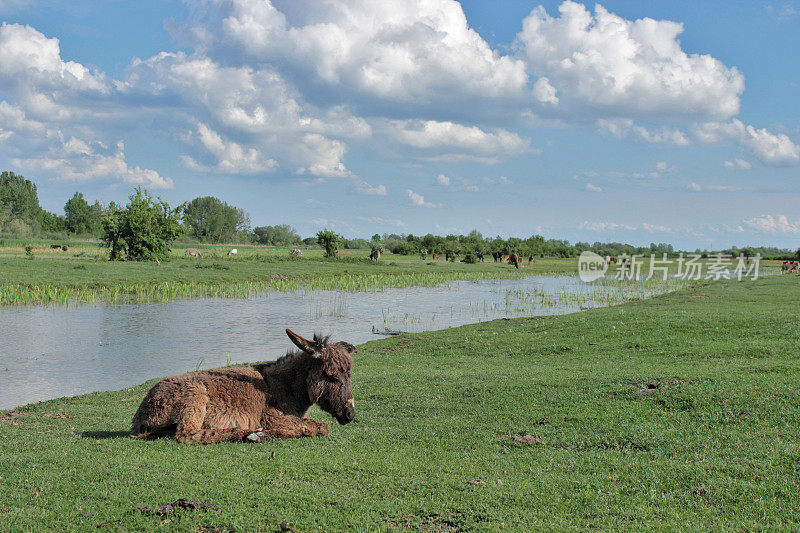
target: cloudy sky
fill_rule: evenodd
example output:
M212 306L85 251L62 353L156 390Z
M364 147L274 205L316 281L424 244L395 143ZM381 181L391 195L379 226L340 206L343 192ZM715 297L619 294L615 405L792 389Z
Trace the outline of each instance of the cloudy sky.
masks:
M0 168L23 174L38 184L42 206L58 213L76 190L93 199L122 201L139 184L174 204L203 195L214 195L249 212L254 225L291 224L307 236L326 226L351 237L387 232L423 234L480 231L485 235L524 236L534 233L577 241L670 242L683 248L760 244L797 248L800 238L800 0L768 3L737 1L608 1L601 4L507 0L167 0L0 0Z

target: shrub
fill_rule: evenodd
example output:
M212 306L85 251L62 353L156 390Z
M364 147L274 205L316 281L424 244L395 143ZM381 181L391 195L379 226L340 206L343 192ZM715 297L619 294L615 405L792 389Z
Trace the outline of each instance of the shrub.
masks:
M124 260L152 261L169 260L169 244L183 232L180 222L180 215L183 209L183 205L173 209L163 200L155 201L146 190L139 187L129 196L130 202L124 209L109 209L102 221L104 244L110 248L109 260Z
M337 257L338 253L338 247L342 240L342 237L332 231L326 229L318 232L317 235L317 243L322 246L325 250L324 256L331 258Z

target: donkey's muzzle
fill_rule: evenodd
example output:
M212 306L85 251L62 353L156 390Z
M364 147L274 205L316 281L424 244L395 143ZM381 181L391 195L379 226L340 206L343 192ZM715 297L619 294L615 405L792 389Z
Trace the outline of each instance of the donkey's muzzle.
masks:
M339 424L344 425L349 423L353 421L355 417L355 408L349 405L343 412L336 415L336 418Z

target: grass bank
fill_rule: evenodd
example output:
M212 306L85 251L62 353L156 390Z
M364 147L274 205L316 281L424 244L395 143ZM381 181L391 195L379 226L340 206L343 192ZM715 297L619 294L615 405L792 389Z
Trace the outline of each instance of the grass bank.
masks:
M41 529L83 531L91 529L209 531L276 531L285 518L298 531L483 531L587 528L677 530L797 530L800 526L800 362L797 351L800 329L794 307L800 296L797 277L775 276L754 281L710 283L640 302L557 317L498 321L371 342L359 347L353 379L359 423L332 427L329 437L275 442L264 444L181 445L169 440L136 442L125 437L129 421L151 382L131 389L49 401L0 414L0 524L9 532ZM216 509L178 509L161 516L134 509L170 503L180 498L212 504ZM333 421L315 408L312 417Z

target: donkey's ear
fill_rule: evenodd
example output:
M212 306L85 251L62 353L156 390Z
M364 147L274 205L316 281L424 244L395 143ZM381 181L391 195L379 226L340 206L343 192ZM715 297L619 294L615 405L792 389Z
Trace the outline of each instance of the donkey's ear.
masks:
M311 340L305 338L295 333L291 330L287 328L286 332L291 341L299 348L307 354L314 356L318 356L319 353L317 343Z

